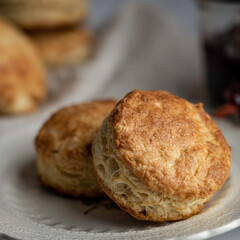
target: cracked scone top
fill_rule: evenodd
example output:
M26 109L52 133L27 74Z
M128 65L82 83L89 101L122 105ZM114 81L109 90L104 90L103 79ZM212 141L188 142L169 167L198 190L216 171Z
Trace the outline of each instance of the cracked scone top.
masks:
M94 166L96 174L100 184L106 193L124 210L139 219L156 221L160 222L184 219L198 213L215 192L221 188L229 174L231 162L231 149L228 145L221 131L210 117L203 109L201 104L192 104L187 101L165 91L144 91L136 90L126 95L115 107L111 113L104 121L95 138L93 146Z
M37 156L37 168L40 179L43 183L58 192L75 197L83 196L94 197L105 195L98 184L93 172L91 147L92 141L97 131L105 117L109 114L117 102L114 100L96 100L94 101L88 102L63 108L58 111L52 116L46 122L40 130L35 140L35 145Z

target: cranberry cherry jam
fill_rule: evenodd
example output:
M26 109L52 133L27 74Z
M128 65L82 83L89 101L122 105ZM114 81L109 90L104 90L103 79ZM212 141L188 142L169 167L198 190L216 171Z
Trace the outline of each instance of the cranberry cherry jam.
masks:
M206 1L200 1L200 14L202 23L201 25L203 33L203 41L206 59L207 81L210 94L213 103L219 107L215 113L215 116L224 117L238 114L240 117L240 1L229 0L231 1L204 0Z
M219 108L224 116L223 109L226 114L228 109L230 115L232 111L233 113L240 109L240 24L232 27L225 32L216 36L210 40L206 40L204 45L206 54L207 73L208 83L212 98L216 103L221 105L225 105L224 110L223 108ZM219 111L217 111L216 114L221 115Z

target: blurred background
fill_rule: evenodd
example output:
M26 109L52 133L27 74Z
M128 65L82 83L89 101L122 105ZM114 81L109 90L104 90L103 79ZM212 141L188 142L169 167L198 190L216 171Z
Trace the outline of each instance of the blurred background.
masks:
M206 110L217 117L230 117L235 121L238 117L240 96L240 1L186 0L148 0L144 1L116 0L68 0L41 0L37 1L25 0L0 0L0 33L2 37L0 44L0 134L4 134L10 130L31 124L38 128L48 116L62 106L80 102L95 98L102 98L109 97L120 98L133 89L163 89L194 102L203 102ZM239 229L213 239L239 239ZM16 53L11 49L21 49ZM23 73L19 75L20 68ZM12 30L6 31L8 27Z
M238 91L240 42L239 25L239 1L187 0L151 0L147 1L127 0L120 1L114 0L73 0L66 2L59 0L42 0L37 2L29 0L0 0L0 14L3 20L7 20L33 43L45 67L47 74L41 81L46 83L45 92L36 98L37 93L28 89L21 76L16 75L12 81L12 74L6 74L3 81L20 86L11 91L16 95L21 91L34 101L30 110L22 105L22 109L16 109L17 102L16 98L10 104L2 92L0 112L18 116L25 112L37 114L42 111L48 114L63 105L98 97L121 97L133 89L162 89L172 92L193 102L204 102L206 110L220 117L235 116L238 111ZM5 56L9 61L1 61L14 72L9 63L13 61L18 62L15 58L24 58L25 50L17 56ZM29 62L27 72L35 71ZM29 79L28 84L34 84L34 80ZM1 46L4 48L4 39ZM36 86L40 84L35 82Z

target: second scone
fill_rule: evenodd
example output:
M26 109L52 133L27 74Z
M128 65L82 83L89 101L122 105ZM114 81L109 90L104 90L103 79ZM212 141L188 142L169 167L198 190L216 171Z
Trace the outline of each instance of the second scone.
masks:
M210 117L203 109L201 104L194 105L185 100L164 91L144 91L136 90L126 95L115 107L109 116L105 119L96 136L93 143L93 162L97 178L102 188L122 209L138 219L155 221L160 222L186 219L199 212L214 193L222 187L229 174L231 162L231 151L221 131Z
M99 127L104 119L110 112L116 104L116 100L106 100L104 101L98 100L90 102L63 108L56 113L44 124L35 140L35 146L37 154L37 168L40 179L43 183L58 192L75 197L84 196L91 197L95 197L104 195L93 174L92 163L92 158L91 147L92 141Z

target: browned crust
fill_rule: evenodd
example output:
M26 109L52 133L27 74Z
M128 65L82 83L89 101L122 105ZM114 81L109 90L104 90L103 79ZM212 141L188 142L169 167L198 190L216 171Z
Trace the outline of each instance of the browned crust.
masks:
M211 195L222 187L230 172L231 158L231 149L228 145L221 131L210 117L203 109L201 104L194 105L172 94L162 91L147 91L135 90L126 95L116 106L110 115L109 122L113 129L114 140L116 149L132 172L151 189L184 199L201 198L205 198Z
M62 108L55 113L45 122L35 139L35 146L37 151L43 159L47 159L50 154L57 151L63 157L64 155L67 162L59 162L59 169L65 170L64 167L73 165L77 169L79 163L92 155L91 148L92 141L103 120L113 108L117 102L116 100L94 100L94 101L83 103ZM77 148L72 148L70 144L76 144Z

